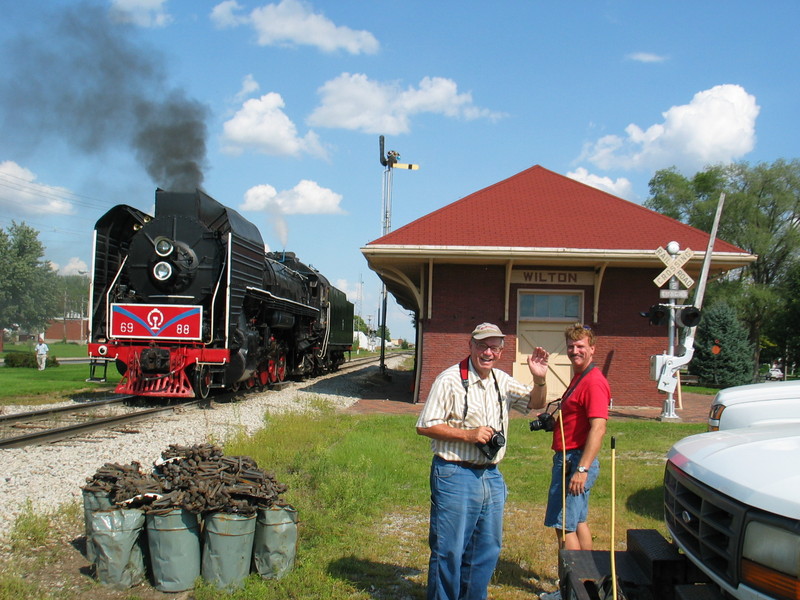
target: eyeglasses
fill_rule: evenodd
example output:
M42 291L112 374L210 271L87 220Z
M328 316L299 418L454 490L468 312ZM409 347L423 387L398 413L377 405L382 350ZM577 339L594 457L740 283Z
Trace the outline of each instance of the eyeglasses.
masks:
M503 351L503 346L490 346L484 343L480 342L474 342L476 347L480 352L484 352L487 350L491 351L493 355L498 355Z

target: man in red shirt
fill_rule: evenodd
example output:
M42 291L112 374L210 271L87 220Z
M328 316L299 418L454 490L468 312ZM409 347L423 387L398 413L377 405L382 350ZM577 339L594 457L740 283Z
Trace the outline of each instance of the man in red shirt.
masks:
M597 458L605 434L611 395L609 384L602 372L593 363L595 348L595 334L590 328L578 323L566 329L565 334L567 355L573 367L573 377L561 400L558 414L553 430L552 448L554 452L550 487L544 525L555 529L560 549L577 550L592 550L592 536L587 522L589 493L599 474L599 462ZM548 600L560 598L560 592L539 596ZM543 408L543 404L532 408Z

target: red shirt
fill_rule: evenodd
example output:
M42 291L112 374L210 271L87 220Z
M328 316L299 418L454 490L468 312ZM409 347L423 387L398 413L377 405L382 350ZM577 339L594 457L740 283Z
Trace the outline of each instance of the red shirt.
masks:
M575 388L561 404L559 418L563 419L564 441L567 450L580 449L584 447L590 428L589 419L596 418L608 419L608 413L611 397L610 387L605 377L599 369L595 367L590 369L580 381ZM563 451L561 426L557 421L554 428L552 450ZM576 374L570 383L569 390L581 376Z

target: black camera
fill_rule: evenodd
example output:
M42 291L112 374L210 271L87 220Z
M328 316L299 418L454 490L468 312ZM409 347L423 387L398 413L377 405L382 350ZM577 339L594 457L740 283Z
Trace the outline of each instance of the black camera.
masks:
M492 436L488 442L484 444L482 443L475 443L476 447L490 460L494 459L500 449L506 445L506 439L503 433L493 430L494 432Z
M554 414L560 409L560 399L548 403L544 412L539 414L536 419L530 422L530 431L537 431L542 430L548 432L552 432L555 427L555 421Z
M555 420L552 414L546 412L538 415L536 419L530 422L530 431L537 431L542 430L548 432L553 432L555 425Z

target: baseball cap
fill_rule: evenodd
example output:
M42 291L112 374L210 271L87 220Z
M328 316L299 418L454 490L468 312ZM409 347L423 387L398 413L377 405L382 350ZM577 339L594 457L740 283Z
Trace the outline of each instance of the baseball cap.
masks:
M472 331L472 338L479 340L494 337L505 337L497 325L489 323L481 323Z

